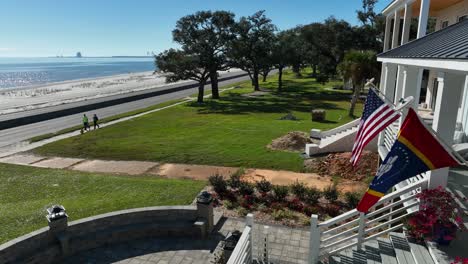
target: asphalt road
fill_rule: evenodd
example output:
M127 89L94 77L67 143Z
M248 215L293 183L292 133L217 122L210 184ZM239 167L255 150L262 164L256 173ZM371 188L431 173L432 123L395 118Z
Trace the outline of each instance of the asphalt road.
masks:
M20 142L43 134L56 132L66 128L81 124L82 115L86 113L90 119L95 112L100 118L109 117L115 115L128 112L172 100L186 97L197 92L197 88L190 89L162 95L112 106L102 108L94 110L52 119L45 121L30 124L12 128L0 130L0 148ZM219 82L220 87L229 85L241 81L248 80L249 76L245 76L236 78ZM211 85L205 85L206 90L211 89ZM168 85L168 87L173 87L173 85Z

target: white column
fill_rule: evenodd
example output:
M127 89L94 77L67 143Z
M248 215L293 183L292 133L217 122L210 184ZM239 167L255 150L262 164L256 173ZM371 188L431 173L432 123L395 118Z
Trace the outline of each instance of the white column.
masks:
M395 90L397 75L397 65L387 63L385 69L385 80L382 91L386 95L384 96L392 102L395 94Z
M398 43L400 32L400 27L401 21L400 16L400 12L398 9L396 12L395 10L394 19L393 33L392 44L392 49L398 47L399 41Z
M450 146L452 145L455 130L458 108L459 96L464 85L465 77L464 75L458 75L450 73L444 73L440 72L438 76L438 89L434 113L433 128L437 133L439 138L441 139ZM429 172L429 188L433 189L439 186L446 187L449 168L444 168Z
M410 96L414 96L414 101L409 106L417 111L419 104L420 93L421 87L423 70L413 66L405 66L403 74L403 85L402 98L406 98ZM400 128L407 113L407 108L403 110L403 113L400 119Z
M462 106L462 115L463 117L461 123L462 121L463 129L466 136L468 133L468 101L467 103L468 97L468 76L467 74L465 81L464 94Z
M412 5L408 3L406 3L405 6L405 11L403 24L403 28L401 44L402 45L406 44L409 40L410 30L412 15Z
M394 98L390 99L395 103L393 104L397 105L399 104L399 100L401 99L403 95L404 77L404 71L406 70L406 66L398 66L397 76L396 81L396 86L395 91Z
M380 89L381 91L389 101L393 101L395 90L397 71L397 65L393 64L385 63L382 66L383 77L381 81L381 85ZM384 145L384 137L383 132L379 134L378 145L380 146Z
M430 6L430 0L421 0L421 4L420 11L418 26L417 38L420 38L425 36L426 35L428 22Z
M385 52L389 50L390 46L391 28L392 18L391 16L387 16L386 19L385 31L384 42L384 49L383 51Z

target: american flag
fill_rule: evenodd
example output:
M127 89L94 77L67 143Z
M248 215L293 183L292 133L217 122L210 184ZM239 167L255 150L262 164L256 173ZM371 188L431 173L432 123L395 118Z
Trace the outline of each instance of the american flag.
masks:
M394 110L393 107L383 101L376 93L373 89L370 89L367 98L364 109L363 115L362 115L352 153L351 162L355 167L360 159L361 153L368 143L384 129L395 121L400 117L400 113Z

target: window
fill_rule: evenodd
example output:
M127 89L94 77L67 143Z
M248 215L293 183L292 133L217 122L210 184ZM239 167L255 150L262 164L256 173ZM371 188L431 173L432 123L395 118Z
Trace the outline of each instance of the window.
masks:
M459 22L466 20L468 17L467 15L462 15L464 16L460 16L458 19L458 23Z
M442 24L441 28L443 29L447 27L448 27L449 21L443 21Z

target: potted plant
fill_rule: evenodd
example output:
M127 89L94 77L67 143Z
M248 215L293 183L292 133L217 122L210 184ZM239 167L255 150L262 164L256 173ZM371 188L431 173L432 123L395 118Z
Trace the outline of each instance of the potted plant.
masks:
M409 235L419 241L428 240L436 241L439 245L448 245L455 237L457 231L465 228L460 213L460 211L454 199L450 193L440 186L438 189L425 190L418 194L417 197L420 201L420 210L407 219L406 227Z

